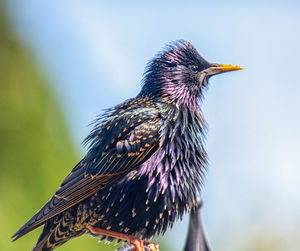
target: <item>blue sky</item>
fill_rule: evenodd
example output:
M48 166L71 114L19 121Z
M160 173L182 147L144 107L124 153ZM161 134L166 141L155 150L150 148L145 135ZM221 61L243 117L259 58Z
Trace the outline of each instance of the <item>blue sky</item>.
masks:
M204 219L209 238L216 250L254 250L253 242L262 239L269 245L276 243L276 250L292 250L300 233L300 184L299 180L300 172L300 120L299 116L300 98L299 72L300 60L299 43L300 5L295 1L259 1L239 2L231 1L211 3L170 1L145 3L138 1L113 1L109 2L97 1L65 1L11 0L9 6L14 22L20 36L30 48L59 98L75 144L82 155L85 150L79 145L89 131L88 125L102 109L107 108L137 94L145 65L167 42L179 39L185 39L191 41L202 55L210 62L236 64L245 67L243 71L220 75L212 78L203 109L210 128L207 143L207 148L210 159L209 174L203 191L205 200ZM186 227L186 219L183 224L179 224L168 236L177 247L183 244Z

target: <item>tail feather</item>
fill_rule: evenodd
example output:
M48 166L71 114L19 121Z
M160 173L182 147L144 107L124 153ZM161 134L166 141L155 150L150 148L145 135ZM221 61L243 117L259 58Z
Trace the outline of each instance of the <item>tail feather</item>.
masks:
M60 246L66 242L71 238L76 237L81 235L85 232L81 230L77 231L74 231L73 224L74 226L74 218L70 213L66 212L62 215L59 215L47 221L45 225L44 229L32 251L49 251L54 249Z
M55 205L59 203L62 199L56 198L54 195L34 216L26 223L11 237L13 240L14 241L18 239L29 232L30 232L35 229L44 224L50 218L54 216L49 213L55 206Z
M14 241L15 241L24 235L39 227L45 223L43 222L39 223L41 224L37 224L33 226L31 226L27 223L11 237L13 242Z
M49 251L54 249L54 246L52 249L51 246L47 243L49 238L50 233L44 237L41 241L37 242L35 246L32 250L33 251Z

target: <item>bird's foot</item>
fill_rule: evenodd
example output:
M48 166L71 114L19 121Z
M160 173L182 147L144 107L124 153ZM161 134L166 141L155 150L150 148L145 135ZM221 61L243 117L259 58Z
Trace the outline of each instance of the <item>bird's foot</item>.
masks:
M144 248L143 242L142 240L137 238L133 236L129 236L129 239L127 241L130 245L131 243L135 245L136 249L136 251L145 251Z
M88 227L88 229L92 234L99 235L104 235L116 238L117 239L123 240L129 242L127 243L132 244L136 247L136 251L145 251L144 247L144 243L151 251L159 251L159 245L145 241L145 242L142 240L132 235L120 233L104 229L95 227Z
M152 251L159 251L159 245L155 243L145 242L144 242L147 247Z

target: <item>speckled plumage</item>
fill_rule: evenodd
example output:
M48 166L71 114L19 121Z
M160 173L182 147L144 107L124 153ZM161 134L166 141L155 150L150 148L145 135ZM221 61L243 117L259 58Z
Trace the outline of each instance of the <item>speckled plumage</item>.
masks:
M196 196L199 191L204 175L207 157L203 146L206 126L198 101L202 99L209 75L205 70L213 65L203 59L189 42L179 41L170 45L149 63L144 77L142 91L135 97L108 110L94 122L94 128L84 142L89 145L89 150L85 157L80 161L66 178L55 194L14 236L17 239L40 225L44 225L44 229L34 250L52 250L72 238L89 232L88 226L134 235L144 240L149 240L155 235L164 233L167 229L171 228L176 219L180 218L197 204Z

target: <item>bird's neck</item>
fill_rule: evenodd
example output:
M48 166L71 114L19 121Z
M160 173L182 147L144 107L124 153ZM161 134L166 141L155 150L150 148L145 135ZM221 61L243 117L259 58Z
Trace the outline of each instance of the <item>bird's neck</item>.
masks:
M194 112L199 111L200 114L200 109L198 99L196 96L187 94L186 95L182 95L178 96L174 95L166 96L162 98L162 102L172 105L172 104L176 106L178 110L183 111L181 112L189 111Z
M165 103L173 104L179 107L183 107L187 108L191 110L200 110L199 105L199 101L203 100L203 92L201 88L197 85L188 84L184 83L178 83L173 81L169 78L157 76L151 76L154 74L151 74L145 78L143 87L139 95L144 96L148 96L153 97L160 100Z
M165 100L166 99L161 99L161 102L158 102L158 105L161 112L163 118L168 122L169 126L180 127L182 132L188 129L191 130L201 130L202 133L205 134L206 128L206 122L203 116L198 102L195 99L195 102L186 104L179 104L181 105L171 103Z

